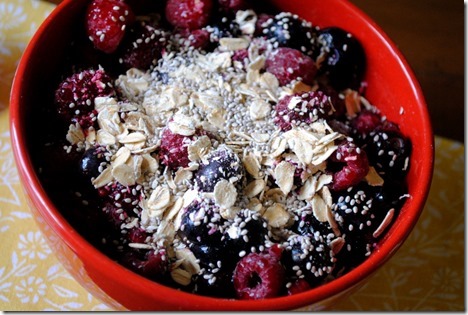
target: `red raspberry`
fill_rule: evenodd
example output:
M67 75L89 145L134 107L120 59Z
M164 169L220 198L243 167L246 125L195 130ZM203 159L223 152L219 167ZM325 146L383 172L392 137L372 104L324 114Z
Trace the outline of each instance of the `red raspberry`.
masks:
M245 0L218 0L219 4L221 8L227 11L233 11L244 10L248 8L248 6Z
M93 0L87 9L86 22L86 28L88 36L96 48L106 53L111 53L115 51L124 37L126 27L134 21L134 15L130 7L124 2L120 0Z
M243 299L262 299L275 297L279 295L282 286L285 278L285 271L283 267L280 263L278 257L274 252L272 253L251 253L244 257L237 263L233 276L233 283L238 298Z
M149 278L155 279L159 279L166 274L169 270L169 264L170 262L165 249L160 249L156 251L150 251L146 256L146 260L142 263L141 270L142 274Z
M369 164L367 154L362 150L354 145L353 143L346 142L338 146L338 149L332 157L332 161L335 161L347 164L342 169L333 174L333 178L332 189L336 191L340 191L358 184L367 174L369 170Z
M315 121L319 118L326 118L334 114L334 108L329 97L321 91L314 91L312 92L304 93L300 94L288 95L279 100L275 108L276 114L274 122L278 126L284 131L290 130L293 126L297 126L301 124L309 124Z
M233 55L232 58L233 61L237 61L244 65L246 61L248 61L249 56L248 55L248 50L246 49L242 49L240 50L236 50Z
M187 148L190 143L196 136L205 134L202 130L197 130L196 134L192 136L185 136L177 134L172 133L171 129L167 127L162 132L160 149L159 154L160 159L162 163L172 169L176 169L180 167L187 167L190 161L188 157L188 153Z
M307 281L303 279L297 279L296 281L292 283L292 285L288 288L287 293L289 295L291 295L301 293L311 289L311 287Z
M183 29L180 33L181 37L186 40L185 45L192 47L195 49L207 49L209 44L210 44L210 34L207 30L201 29L193 30Z
M377 128L381 123L381 117L378 113L366 110L362 110L352 121L352 124L355 129L361 134L368 134Z
M144 243L146 239L149 235L146 231L141 228L135 227L128 231L128 238L129 242L134 243Z
M207 25L209 21L211 14L213 4L212 0L168 0L165 11L166 17L170 24L176 27L191 29L189 30L199 29Z
M94 100L96 97L115 96L116 93L112 85L112 80L102 69L97 70L86 70L72 75L60 83L55 93L55 101L59 115L67 122L79 122L82 127L86 128L94 124L95 118L97 113L94 108Z
M144 71L149 69L153 65L154 65L161 56L165 48L167 41L167 36L165 32L150 25L143 22L139 23L136 23L129 31L128 37L125 38L121 45L121 50L119 61L126 69L137 68Z
M139 209L139 203L143 196L141 189L137 186L124 186L118 182L114 182L98 189L98 192L101 197L107 198L108 202L113 205L114 208L118 209L122 209L129 215L134 215L134 209Z
M266 60L266 70L276 76L280 84L281 85L285 85L299 78L306 84L312 85L317 71L317 66L313 60L298 50L290 48L282 47L272 53Z

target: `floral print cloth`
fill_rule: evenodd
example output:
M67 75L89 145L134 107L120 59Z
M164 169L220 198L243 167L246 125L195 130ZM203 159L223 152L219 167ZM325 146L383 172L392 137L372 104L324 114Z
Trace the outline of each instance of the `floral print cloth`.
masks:
M78 284L60 264L46 243L31 215L22 192L11 149L8 119L8 102L12 79L21 54L37 27L55 6L38 0L0 0L0 237L2 241L0 260L0 309L11 311L53 311L98 311L110 309ZM363 286L349 297L334 306L333 311L428 311L432 310L459 311L464 310L464 164L464 145L443 138L435 137L436 151L435 169L431 191L424 211L416 227L402 247L387 264L383 267ZM300 310L309 310L306 306Z

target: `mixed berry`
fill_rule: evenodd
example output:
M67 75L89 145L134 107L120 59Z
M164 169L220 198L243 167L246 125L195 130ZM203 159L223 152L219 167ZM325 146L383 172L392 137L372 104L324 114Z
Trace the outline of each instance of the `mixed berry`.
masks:
M321 28L289 12L265 13L247 0L168 0L159 5L136 0L91 0L84 16L83 45L93 50L97 57L81 61L64 73L55 91L55 108L68 144L64 148L66 159L72 161L85 183L80 195L89 214L74 215L84 220L77 223L89 226L88 218L106 223L99 248L106 248L118 262L147 278L188 292L225 298L262 299L301 293L327 282L357 266L371 254L398 214L408 194L405 184L412 144L397 126L364 98L366 56L359 40L345 30L335 27Z

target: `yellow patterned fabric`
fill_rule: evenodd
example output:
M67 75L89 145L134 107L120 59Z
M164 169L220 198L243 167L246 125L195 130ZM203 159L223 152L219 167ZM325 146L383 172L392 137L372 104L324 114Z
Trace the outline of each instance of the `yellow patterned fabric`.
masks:
M11 83L18 60L29 39L38 26L54 7L50 4L34 0L1 0L0 5L0 237L2 241L0 260L0 310L33 311L47 310L68 311L94 311L110 309L88 293L63 268L50 250L29 211L22 193L12 154L8 126L8 100ZM428 311L433 310L460 311L464 310L464 150L464 145L439 137L435 137L436 150L435 171L431 190L426 207L415 229L402 247L386 265L382 268L359 290L335 306L334 311Z

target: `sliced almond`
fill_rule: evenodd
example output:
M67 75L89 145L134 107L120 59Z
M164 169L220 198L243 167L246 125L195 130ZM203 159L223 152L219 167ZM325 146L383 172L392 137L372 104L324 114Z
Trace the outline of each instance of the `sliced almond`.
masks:
M125 186L130 186L135 184L136 180L133 167L130 166L126 164L122 164L112 168L112 176L120 183Z
M164 214L164 219L168 220L169 221L173 220L173 218L175 218L179 212L183 207L183 200L182 198L178 198L173 204L173 205L168 208L167 209Z
M165 187L159 186L157 186L153 191L150 196L147 203L149 208L152 210L158 210L165 209L169 204L171 199L171 195L169 189Z
M180 184L191 179L193 175L193 173L192 172L188 170L183 168L180 168L176 171L174 179L175 184Z
M93 184L95 188L99 188L104 186L111 182L113 180L112 171L112 167L109 166L96 178L92 181L92 185Z
M269 225L275 228L278 228L286 226L286 225L290 219L291 218L289 213L285 209L283 205L278 203L276 203L266 209L262 216L267 220Z
M256 196L260 194L265 188L266 184L264 180L262 179L258 179L249 183L244 189L244 195L249 198L255 197Z
M322 198L322 197L317 194L315 194L311 202L313 213L316 219L321 222L325 222L329 219L327 219L327 214L328 208L325 202Z
M330 243L331 248L334 255L338 254L341 250L345 244L345 240L341 237L336 237L338 238L333 239Z
M192 275L192 274L185 270L180 268L178 268L171 271L171 276L174 281L183 286L187 286L191 283Z
M122 147L116 152L115 157L115 158L112 162L112 166L115 167L120 166L118 165L126 164L131 155L131 154L130 150L126 147Z
M183 247L185 248L176 248L175 251L175 255L177 260L181 260L182 261L180 266L181 266L188 272L193 275L198 274L200 270L200 266L197 261L197 259L193 253L190 249Z
M247 153L249 154L245 155L242 161L245 168L247 172L255 178L257 179L259 175L260 168L261 166L258 160L253 153Z
M234 185L228 181L226 180L221 180L215 185L214 190L214 198L216 203L220 206L225 208L229 208L233 206L235 204L237 197L237 191Z
M285 195L288 195L289 193L292 189L294 182L294 180L295 166L290 163L286 161L281 161L276 167L274 172L275 176L275 180L279 187Z
M374 167L370 166L369 169L368 173L365 177L365 179L369 185L374 186L381 186L384 184L384 180L383 179L377 172Z

